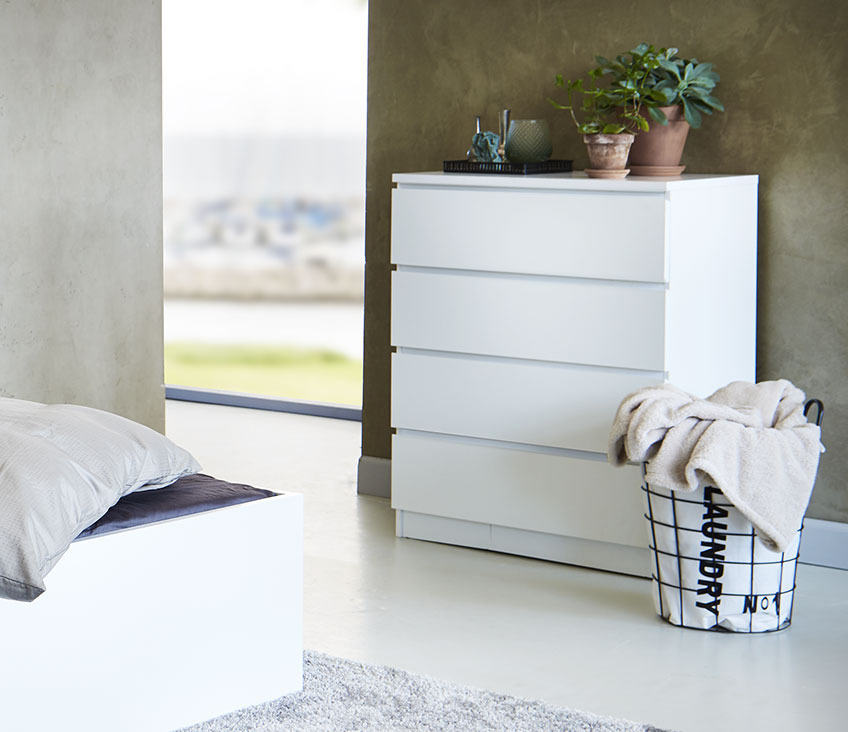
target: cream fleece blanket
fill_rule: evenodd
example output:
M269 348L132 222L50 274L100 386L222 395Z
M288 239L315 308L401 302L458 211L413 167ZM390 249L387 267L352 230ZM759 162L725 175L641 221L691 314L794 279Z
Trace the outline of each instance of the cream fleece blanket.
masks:
M789 545L801 523L811 496L821 451L820 428L808 422L803 413L805 394L786 380L756 383L733 382L704 400L670 385L648 387L627 395L620 405L610 432L608 456L611 465L623 465L627 460L646 463L646 481L655 487L692 492L700 486L711 485L719 488L756 528L764 544L771 550L781 552Z

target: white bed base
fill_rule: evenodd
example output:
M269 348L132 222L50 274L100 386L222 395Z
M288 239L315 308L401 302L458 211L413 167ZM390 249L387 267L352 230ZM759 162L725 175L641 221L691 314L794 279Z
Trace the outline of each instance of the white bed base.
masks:
M0 599L0 729L18 732L166 732L301 689L302 675L303 502L300 494L286 494L75 542L47 578L47 591L31 604Z

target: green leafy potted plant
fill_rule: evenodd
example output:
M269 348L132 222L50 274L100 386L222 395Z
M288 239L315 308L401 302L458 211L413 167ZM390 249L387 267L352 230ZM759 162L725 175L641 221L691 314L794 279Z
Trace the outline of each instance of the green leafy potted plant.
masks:
M638 137L631 148L628 162L635 175L678 175L686 168L679 165L690 127L696 129L701 126L702 115L724 110L723 105L712 93L720 78L711 64L679 57L677 47L656 51L657 66L650 70L644 81L643 103L651 119L660 124L651 124L650 129ZM598 59L603 76L611 76L611 87L630 85L631 60L626 53L612 61ZM642 43L630 52L630 56L637 56L654 47Z
M578 131L583 134L591 167L585 171L589 177L623 178L630 172L626 167L628 153L637 133L649 131L649 123L641 111L647 101L665 98L661 92L656 92L650 83L651 74L660 67L664 50L658 51L652 46L643 44L628 55L617 57L615 69L616 75L610 84L603 86L597 82L612 69L611 62L602 57L596 57L597 66L589 71L591 86L584 85L583 79L566 80L558 73L555 85L566 90L568 104L561 104L549 98L549 102L556 108L569 111ZM575 98L577 94L582 95L582 121L577 117Z

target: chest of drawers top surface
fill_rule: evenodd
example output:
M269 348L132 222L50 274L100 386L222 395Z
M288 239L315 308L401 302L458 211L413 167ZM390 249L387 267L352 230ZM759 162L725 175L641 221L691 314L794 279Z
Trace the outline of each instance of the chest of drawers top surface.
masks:
M757 185L758 175L688 174L672 177L643 177L631 176L618 180L590 179L583 172L533 175L447 174L440 172L393 173L392 181L402 186L441 186L453 188L471 187L480 188L559 191L578 190L599 192L658 193L681 189L698 189L736 185Z

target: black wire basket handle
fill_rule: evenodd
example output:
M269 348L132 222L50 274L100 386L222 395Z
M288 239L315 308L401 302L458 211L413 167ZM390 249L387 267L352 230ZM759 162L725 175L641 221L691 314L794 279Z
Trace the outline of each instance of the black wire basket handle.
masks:
M816 426L821 426L823 414L823 403L818 399L811 399L806 402L804 409L804 416L806 417L813 406L817 407L817 412L815 422Z

